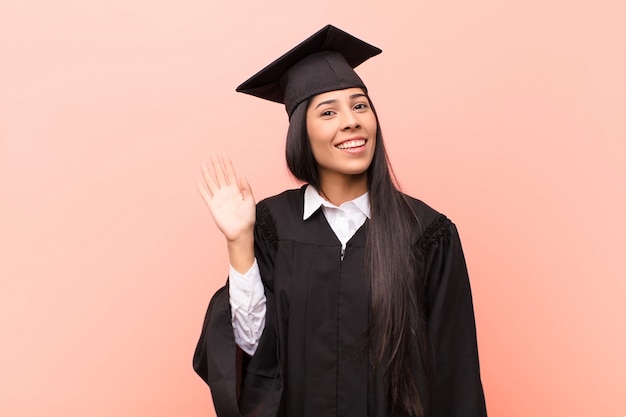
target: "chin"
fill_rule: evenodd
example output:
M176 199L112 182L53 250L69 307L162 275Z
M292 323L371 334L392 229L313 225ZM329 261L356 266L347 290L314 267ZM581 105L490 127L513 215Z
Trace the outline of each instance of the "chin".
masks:
M359 177L367 174L367 167L363 169L346 170L348 171L343 172L344 175L356 176L360 176Z

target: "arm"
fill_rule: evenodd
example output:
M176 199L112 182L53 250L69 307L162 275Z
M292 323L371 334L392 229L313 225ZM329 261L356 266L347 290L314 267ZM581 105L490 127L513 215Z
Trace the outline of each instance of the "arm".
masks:
M253 266L243 275L238 272L231 266L229 277L229 297L232 319L232 324L236 343L244 352L251 356L255 353L258 344L265 325L266 307L266 297L258 265L255 258Z
M432 232L430 248L426 252L426 260L427 295L429 303L428 326L435 365L430 408L432 417L482 417L486 416L486 408L480 374L475 322L469 278L458 233L453 223L441 216L437 221L439 226L424 233Z
M275 327L275 318L271 280L276 240L273 222L266 208L260 203L257 207L255 234L255 252L259 270L263 272L266 302L265 325L262 329L254 355L248 358L237 346L232 326L234 313L229 302L229 293L233 284L231 280L213 296L209 305L193 360L194 369L203 380L210 386L217 415L221 417L232 416L257 416L260 409L264 410L262 415L276 415L280 402L282 390L282 381L277 353L277 339Z
M255 260L254 249L255 202L249 185L245 178L237 175L229 159L212 156L208 165L202 165L203 181L198 184L199 190L217 226L226 239L231 268L229 276L230 280L229 300L232 312L232 323L236 342L247 354L253 354L263 329L265 317L265 297L258 267Z

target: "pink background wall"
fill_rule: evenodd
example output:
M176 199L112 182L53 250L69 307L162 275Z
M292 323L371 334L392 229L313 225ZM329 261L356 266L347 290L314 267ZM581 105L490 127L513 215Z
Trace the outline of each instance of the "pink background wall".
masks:
M473 284L484 382L491 416L626 416L626 282L623 262L626 245L626 6L620 0L526 1L315 1L271 0L259 2L132 0L1 1L0 14L0 416L213 416L208 388L192 373L191 358L208 299L225 279L227 265L223 243L195 188L201 163L210 152L227 153L250 179L258 199L293 186L282 159L287 121L282 107L233 92L239 82L328 22L380 46L385 53L363 65L360 71L378 108L393 163L404 189L449 215L460 228Z

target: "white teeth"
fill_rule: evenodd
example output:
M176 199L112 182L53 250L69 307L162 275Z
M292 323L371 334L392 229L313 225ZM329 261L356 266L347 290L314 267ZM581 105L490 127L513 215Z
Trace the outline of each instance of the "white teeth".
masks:
M348 149L357 147L364 146L366 142L363 138L359 140L354 140L342 143L336 146L339 149Z

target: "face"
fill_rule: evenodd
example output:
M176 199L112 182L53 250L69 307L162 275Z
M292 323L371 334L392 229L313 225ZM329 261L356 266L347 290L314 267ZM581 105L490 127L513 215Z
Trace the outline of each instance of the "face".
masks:
M323 93L313 97L310 101L306 116L307 130L313 154L318 165L321 183L333 177L340 177L347 179L362 180L373 158L376 143L377 121L368 99L361 88L351 88Z

